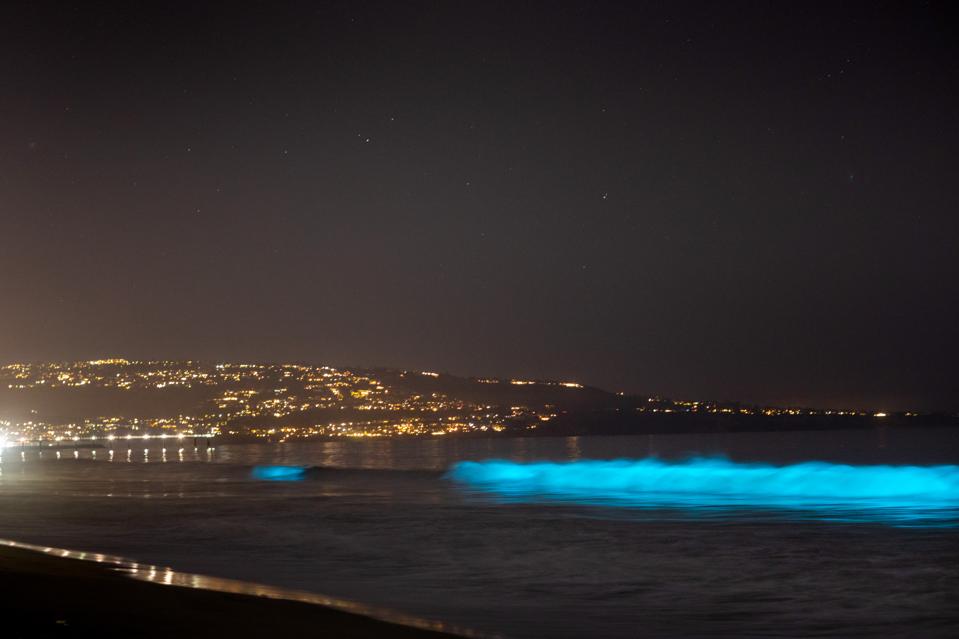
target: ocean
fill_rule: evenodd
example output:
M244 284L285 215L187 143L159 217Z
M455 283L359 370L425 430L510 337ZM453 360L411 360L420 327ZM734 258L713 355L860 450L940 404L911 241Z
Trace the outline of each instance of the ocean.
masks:
M945 466L959 464L959 431L936 429L549 438L443 438L194 446L192 440L115 441L112 448L43 450L6 448L0 458L0 537L41 545L112 554L180 570L321 593L471 628L481 633L514 638L760 636L787 637L834 636L953 637L959 635L959 507L938 504L934 513L902 503L861 508L844 500L749 502L620 498L619 494L592 493L595 475L578 476L576 493L492 490L449 472L463 461L501 460L505 463L559 462L562 472L586 460L658 460L669 463L698 458L724 464L780 465L814 461L832 464ZM303 467L303 474L270 479L263 467Z

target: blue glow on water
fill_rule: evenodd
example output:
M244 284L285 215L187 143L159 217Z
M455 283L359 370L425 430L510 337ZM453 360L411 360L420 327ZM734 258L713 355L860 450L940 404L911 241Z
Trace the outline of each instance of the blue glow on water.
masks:
M546 499L583 503L646 508L688 508L720 510L751 508L791 509L834 520L864 520L933 525L959 525L959 466L862 466L815 462L806 462L780 466L760 463L741 463L711 457L672 462L649 458L637 460L586 460L571 462L518 463L504 460L456 463L447 476L473 489L510 500L527 501Z
M295 481L303 479L307 468L300 466L255 466L252 472L253 477L257 479L276 481Z

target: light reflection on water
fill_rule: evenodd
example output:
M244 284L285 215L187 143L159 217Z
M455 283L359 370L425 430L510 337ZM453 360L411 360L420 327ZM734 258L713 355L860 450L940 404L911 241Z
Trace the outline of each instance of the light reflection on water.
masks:
M583 458L603 459L655 457L665 459L687 458L692 455L724 455L734 460L788 463L812 459L857 464L911 464L934 465L959 463L959 433L954 429L900 429L878 428L874 430L821 432L663 434L611 437L594 437L471 439L449 438L316 441L270 444L240 444L220 443L215 447L182 447L177 450L178 461L240 464L313 465L327 467L377 469L420 469L443 470L456 461L501 458L517 461L568 461ZM161 463L162 448L159 442L130 441L97 447L22 448L13 444L0 451L0 462L48 460L64 450L78 461L90 460L109 461L101 457L104 450L120 459L124 453L129 454L131 463Z
M31 544L0 538L0 545L32 551L64 558L109 565L113 569L134 579L164 585L215 591L219 592L299 602L326 607L401 625L439 632L450 633L464 637L484 637L472 630L437 621L423 619L399 612L320 594L243 581L175 571L171 568L136 562L122 557L97 553L91 553Z

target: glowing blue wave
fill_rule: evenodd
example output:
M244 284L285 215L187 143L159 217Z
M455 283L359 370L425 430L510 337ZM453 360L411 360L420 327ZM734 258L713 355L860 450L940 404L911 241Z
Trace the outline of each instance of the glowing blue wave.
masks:
M300 466L255 466L252 472L253 477L257 479L276 481L295 481L303 479L307 468Z
M502 460L457 463L450 470L449 477L474 489L511 499L528 500L539 498L640 507L690 507L699 508L772 507L815 511L830 518L843 518L909 521L928 519L959 521L959 466L858 466L816 462L809 462L780 466L756 463L738 463L723 459L695 459L679 462L644 459L604 461L591 460L562 463L518 463Z

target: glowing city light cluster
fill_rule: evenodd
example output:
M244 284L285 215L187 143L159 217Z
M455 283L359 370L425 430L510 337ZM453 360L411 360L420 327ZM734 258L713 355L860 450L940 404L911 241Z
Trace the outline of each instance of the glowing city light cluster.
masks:
M730 421L727 425L738 428L744 418L794 420L801 429L803 418L814 418L830 428L849 418L860 428L864 419L875 425L899 425L916 414L744 405L737 403L616 395L572 381L507 378L461 378L434 371L383 370L365 371L289 363L208 363L193 361L140 361L115 358L71 362L0 364L0 395L17 401L0 401L0 437L23 447L126 438L211 436L284 442L320 438L375 438L507 433L528 434L552 421L545 430L577 428L569 412L583 410L612 419L627 430L640 421L668 430L673 425L659 419L675 420L677 430L685 428L682 420L708 415ZM98 398L80 409L71 397ZM787 429L788 424L767 422L763 426ZM163 411L156 410L152 397L162 400ZM717 422L699 422L712 429Z
M361 372L330 367L293 364L224 363L214 364L191 361L133 361L120 358L87 361L26 364L16 363L0 366L0 389L14 392L51 391L84 387L120 393L165 393L182 412L157 418L120 413L51 418L45 411L8 416L0 412L0 434L20 445L171 436L202 437L227 435L281 442L301 439L447 435L457 433L502 432L508 419L522 428L531 427L550 411L527 406L505 407L452 397L438 389L430 393L396 385L413 376L407 371L395 371L386 379ZM192 391L190 403L173 401L185 391ZM420 375L433 381L441 377L440 372L423 371Z

